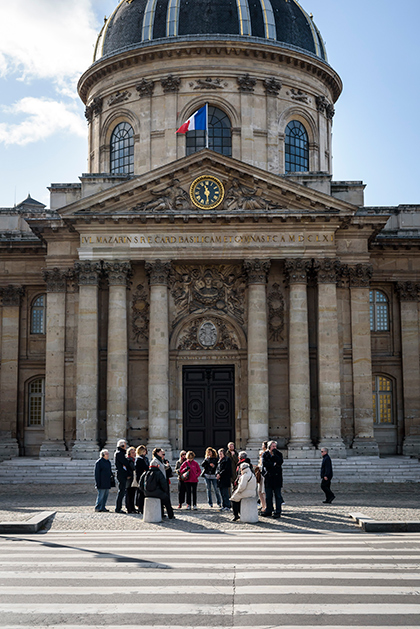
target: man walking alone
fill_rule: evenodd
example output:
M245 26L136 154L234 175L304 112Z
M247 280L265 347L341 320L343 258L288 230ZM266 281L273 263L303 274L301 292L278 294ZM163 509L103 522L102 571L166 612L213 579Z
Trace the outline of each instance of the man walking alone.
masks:
M331 504L335 497L334 493L330 490L331 482L333 475L332 462L328 452L328 448L321 448L322 459L321 472L321 488L325 494L326 499L322 502L325 504Z

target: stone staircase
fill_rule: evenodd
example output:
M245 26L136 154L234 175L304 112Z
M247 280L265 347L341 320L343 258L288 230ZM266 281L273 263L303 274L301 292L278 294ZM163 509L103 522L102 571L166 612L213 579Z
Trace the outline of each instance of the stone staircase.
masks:
M84 460L72 460L68 457L38 459L25 457L3 461L0 465L0 484L94 484L94 461ZM391 483L420 482L420 462L414 458L399 456L382 458L366 457L358 457L333 460L334 472L334 482L353 483L369 483L382 482ZM321 460L286 460L283 467L284 485L288 485L296 483L318 483Z

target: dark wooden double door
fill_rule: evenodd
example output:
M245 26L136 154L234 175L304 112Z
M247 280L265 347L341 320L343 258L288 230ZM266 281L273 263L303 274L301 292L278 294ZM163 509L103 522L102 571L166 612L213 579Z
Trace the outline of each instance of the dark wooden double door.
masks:
M227 443L234 440L234 366L200 366L200 367L183 367L183 448L192 450L199 456L203 455L206 448L210 446L215 448L226 447Z

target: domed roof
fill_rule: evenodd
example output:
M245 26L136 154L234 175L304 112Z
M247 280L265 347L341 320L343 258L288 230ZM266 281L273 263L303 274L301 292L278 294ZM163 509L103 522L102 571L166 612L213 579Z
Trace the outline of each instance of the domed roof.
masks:
M125 51L175 38L182 41L233 39L252 41L261 41L299 50L327 61L326 51L322 38L311 17L302 9L297 0L122 0L104 25L96 44L94 61Z

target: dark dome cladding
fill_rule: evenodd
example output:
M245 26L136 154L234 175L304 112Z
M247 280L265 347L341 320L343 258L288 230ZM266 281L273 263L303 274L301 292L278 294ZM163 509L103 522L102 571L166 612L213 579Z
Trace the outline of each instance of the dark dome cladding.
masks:
M321 36L312 19L300 6L297 0L130 0L122 0L104 26L99 36L95 51L95 61L103 57L117 54L125 49L135 48L147 43L166 38L190 38L195 35L201 37L208 35L208 39L233 36L245 39L252 37L295 47L311 53L326 61L326 50Z

